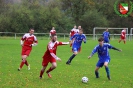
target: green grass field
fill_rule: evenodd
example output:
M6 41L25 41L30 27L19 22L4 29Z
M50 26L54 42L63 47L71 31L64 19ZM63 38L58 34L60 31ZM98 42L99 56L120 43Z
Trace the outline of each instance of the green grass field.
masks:
M110 42L112 45L123 50L124 51L120 52L114 50L110 50L111 61L109 65L110 70L111 74L111 81L107 80L106 73L104 67L99 70L100 74L100 78L98 79L95 78L94 70L97 62L98 61L97 54L95 54L89 61L87 58L90 54L92 50L98 43L97 41L89 40L88 39L86 44L82 44L82 50L73 60L71 65L70 66L65 64L65 63L72 54L71 50L69 46L70 45L63 46L59 46L57 52L57 56L61 58L63 60L60 62L57 61L57 68L51 72L52 77L53 78L49 79L45 72L41 81L39 78L40 70L42 67L41 62L42 64L42 57L46 49L46 46L49 41L50 40L38 40L39 44L35 47L33 47L33 49L30 55L27 59L31 66L31 70L27 70L27 66L25 65L20 72L17 70L21 61L21 50L20 41L19 39L1 38L0 41L0 88L133 88L133 46L133 41L129 41L124 45L122 41L119 45L118 40L114 40ZM81 78L86 75L89 79L89 82L85 84L81 82ZM67 41L69 40L59 39L61 41ZM49 64L47 68L48 69L49 68L51 64Z

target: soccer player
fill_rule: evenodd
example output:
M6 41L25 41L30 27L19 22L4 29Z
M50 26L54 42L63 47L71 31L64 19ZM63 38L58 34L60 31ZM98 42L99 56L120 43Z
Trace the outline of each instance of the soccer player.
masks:
M29 65L27 60L26 60L30 53L32 49L32 46L36 46L38 43L37 39L35 35L32 34L34 34L34 30L32 27L29 31L29 33L24 34L22 38L21 39L20 43L22 47L22 51L21 54L22 60L20 64L20 67L18 69L19 72L21 68L22 70L22 68L25 63L28 67L28 70L30 70L30 63Z
M102 37L104 38L104 43L109 43L110 37L110 35L107 28L105 32L104 30Z
M77 28L75 24L74 28L70 31L70 37L71 37L75 34L77 29L75 28Z
M49 36L54 35L56 35L56 32L55 27L52 27L52 30L50 30Z
M110 73L109 69L108 64L110 61L110 57L108 48L109 49L113 49L119 51L123 51L114 47L108 43L104 43L104 39L102 37L98 39L99 44L95 47L90 55L91 56L88 56L89 59L97 52L99 60L98 61L96 65L95 72L96 78L99 78L99 74L98 71L100 67L104 66L107 74L107 77L110 81L111 77L110 79Z
M124 45L126 42L126 29L123 29L121 32L121 37L119 41L119 44L123 39Z
M45 52L43 57L42 66L43 66L40 72L40 78L42 78L42 76L49 62L53 65L45 72L47 73L49 78L51 78L52 77L50 73L50 72L56 68L57 67L56 60L60 61L62 60L58 57L56 55L57 46L62 45L67 45L70 43L68 42L58 42L57 40L57 36L55 35L51 35L51 41L48 43L46 52Z
M70 38L70 43L72 43L73 41L72 48L73 54L68 60L66 63L66 64L70 65L70 64L72 60L78 53L80 49L82 42L83 40L85 44L86 42L86 37L83 33L83 29L81 29L83 28L79 29L79 33L76 34ZM74 42L73 40L74 38Z

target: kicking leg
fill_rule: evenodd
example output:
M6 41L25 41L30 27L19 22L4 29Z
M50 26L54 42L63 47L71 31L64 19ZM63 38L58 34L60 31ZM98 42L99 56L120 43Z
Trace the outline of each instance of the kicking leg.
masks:
M49 78L51 78L52 77L50 73L50 72L56 68L57 66L56 62L53 62L52 65L46 72L47 73Z
M77 51L75 52L74 53L71 57L70 57L66 63L66 64L70 65L70 64L73 59L78 53Z

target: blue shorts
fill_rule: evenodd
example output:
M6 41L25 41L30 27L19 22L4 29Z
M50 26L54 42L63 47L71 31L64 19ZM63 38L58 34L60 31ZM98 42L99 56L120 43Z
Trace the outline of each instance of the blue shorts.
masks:
M80 50L80 46L79 48L77 47L72 47L72 51L74 52L78 52Z
M103 67L104 63L107 62L109 63L111 61L108 59L107 58L104 62L98 61L96 65L98 67Z

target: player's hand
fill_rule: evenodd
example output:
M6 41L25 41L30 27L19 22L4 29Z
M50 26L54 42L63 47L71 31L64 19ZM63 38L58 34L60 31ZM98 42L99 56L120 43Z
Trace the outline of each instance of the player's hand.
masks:
M88 59L92 58L90 57L92 56L88 56Z
M23 44L20 45L23 47Z
M59 59L58 57L58 61L61 61L60 57Z

